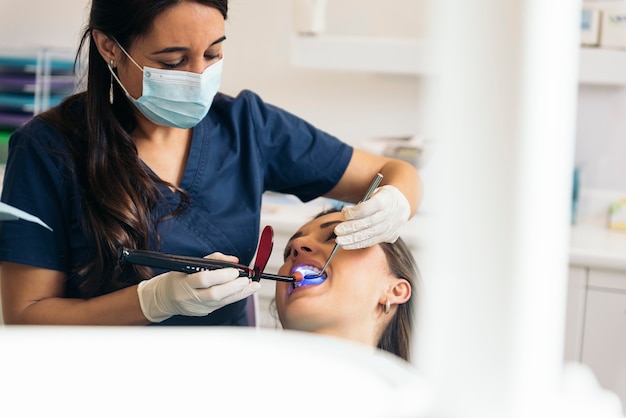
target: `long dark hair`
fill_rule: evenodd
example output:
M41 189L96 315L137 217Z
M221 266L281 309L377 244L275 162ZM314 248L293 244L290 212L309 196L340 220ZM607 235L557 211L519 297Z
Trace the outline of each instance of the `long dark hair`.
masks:
M84 50L87 46L86 91L70 97L57 107L39 116L63 133L76 167L76 175L82 195L82 228L94 250L93 256L71 273L84 277L80 290L84 298L113 291L148 278L152 273L151 269L134 265L119 266L117 253L118 247L145 248L149 247L151 231L156 232L156 219L151 219L151 214L160 198L159 185L165 184L175 188L180 196L180 203L168 213L160 215L167 217L176 216L189 205L189 197L186 192L162 181L142 164L137 149L130 135L136 125L132 106L117 83L111 83L111 76L106 62L99 53L92 36L92 30L98 30L115 40L127 51L134 40L148 32L159 14L183 1L193 1L219 10L226 20L228 0L92 0L88 23L83 32L75 61L80 68ZM112 84L115 101L112 105L109 100L109 90ZM84 112L75 110L84 108Z

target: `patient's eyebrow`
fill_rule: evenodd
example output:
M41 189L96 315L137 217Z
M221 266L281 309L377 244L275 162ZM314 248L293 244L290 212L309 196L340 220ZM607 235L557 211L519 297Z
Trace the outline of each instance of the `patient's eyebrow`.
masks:
M331 221L323 223L320 225L320 229L325 229L331 226L341 223L343 221L337 220L333 220L335 221Z

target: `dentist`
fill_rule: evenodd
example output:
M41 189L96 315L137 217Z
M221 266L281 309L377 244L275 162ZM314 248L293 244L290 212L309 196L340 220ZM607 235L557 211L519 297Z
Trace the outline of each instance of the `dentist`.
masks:
M122 246L192 256L206 256L249 265L258 241L262 194L267 190L292 194L305 201L324 196L350 202L358 201L377 172L384 174L383 183L368 201L345 210L346 220L336 227L337 241L344 249L364 248L383 242L393 242L418 207L421 197L421 183L417 171L407 163L359 151L291 114L261 100L256 94L244 90L234 98L218 92L224 57L226 0L94 0L77 57L86 49L88 54L86 88L18 129L11 137L1 201L40 217L53 231L23 220L0 225L0 280L4 321L8 324L209 325L247 325L245 299L259 289L259 284L237 276L237 270L229 268L186 275L119 263L117 249Z

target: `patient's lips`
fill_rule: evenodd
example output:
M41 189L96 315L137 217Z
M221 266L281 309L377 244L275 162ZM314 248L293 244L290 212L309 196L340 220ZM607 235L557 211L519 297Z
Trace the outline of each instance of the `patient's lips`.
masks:
M325 281L327 277L326 273L320 276L318 276L321 270L314 266L306 265L302 265L296 267L291 274L295 277L297 282L293 283L294 288L321 284Z

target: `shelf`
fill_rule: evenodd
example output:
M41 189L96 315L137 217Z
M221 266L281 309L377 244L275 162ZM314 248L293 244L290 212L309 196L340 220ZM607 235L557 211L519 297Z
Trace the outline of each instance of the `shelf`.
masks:
M579 74L579 82L585 84L608 85L626 85L626 51L614 49L589 48L581 47Z
M428 42L416 39L352 37L344 36L316 36L294 35L292 39L291 63L296 67L315 69L421 76L435 74L435 61ZM592 48L582 47L580 53L579 82L583 84L610 85L626 85L626 50Z
M0 128L11 131L29 120L36 114L58 104L74 90L75 83L73 54L69 51L55 50L47 48L27 48L20 50L0 50Z
M417 39L403 38L381 38L346 36L316 36L294 35L291 44L291 63L296 67L327 70L335 70L365 72L404 75L428 75L434 72L433 61L428 58L430 55L428 43Z
M18 74L29 73L36 73L38 69L38 66L41 66L46 52L40 52L42 53L20 56L22 55L4 55L0 56L0 69L5 72L17 72ZM70 73L73 69L74 64L72 55L67 59L62 59L53 55L57 53L50 51L52 52L47 52L50 56L46 65L48 65L48 71L52 74L63 74Z

